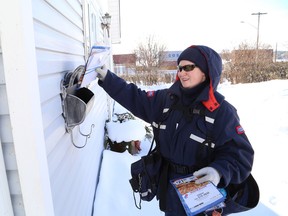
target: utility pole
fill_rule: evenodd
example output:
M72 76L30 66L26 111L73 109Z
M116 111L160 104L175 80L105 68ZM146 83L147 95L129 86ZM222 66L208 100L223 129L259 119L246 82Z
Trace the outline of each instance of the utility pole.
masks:
M253 13L250 15L257 15L258 17L257 33L256 49L256 66L258 69L258 57L259 53L258 55L259 43L259 34L260 20L260 16L263 15L267 14L268 13L263 13L259 12L257 13Z
M276 44L275 51L274 62L278 61L277 60L277 42Z
M250 15L257 15L258 17L257 33L256 50L258 50L259 46L259 34L260 20L260 16L263 15L264 15L268 13L263 13L259 12L257 13L253 13Z

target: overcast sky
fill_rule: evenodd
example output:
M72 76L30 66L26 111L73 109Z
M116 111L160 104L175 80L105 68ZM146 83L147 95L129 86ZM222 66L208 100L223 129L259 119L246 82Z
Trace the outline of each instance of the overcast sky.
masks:
M288 30L287 26L288 20L288 0L203 0L199 1L193 0L120 0L121 26L121 44L114 44L112 47L115 54L131 53L137 46L140 42L144 42L148 36L152 36L167 47L167 50L174 51L180 51L193 44L200 44L209 46L220 52L224 49L232 49L237 47L241 42L245 42L256 45L257 33L258 16L250 14L259 12L268 14L260 16L259 43L269 44L274 50L277 46L278 50L288 50Z

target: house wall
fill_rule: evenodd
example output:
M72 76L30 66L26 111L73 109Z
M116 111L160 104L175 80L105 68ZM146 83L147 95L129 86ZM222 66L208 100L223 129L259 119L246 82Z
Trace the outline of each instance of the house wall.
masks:
M10 196L10 206L12 204L13 214L4 212L4 215L54 215L52 203L50 184L47 165L41 120L41 116L39 102L39 96L38 87L34 40L32 26L31 5L31 1L15 1L5 2L0 1L0 8L1 56L1 89L0 93L1 97L0 129L1 140L2 144L2 153L6 172L8 188ZM7 197L5 201L9 202ZM0 178L3 179L2 174Z
M106 93L94 82L88 87L95 95L94 105L84 121L80 126L81 133L88 134L93 123L92 133L84 148L77 148L72 144L71 135L65 131L65 123L62 115L61 94L60 83L66 73L74 70L77 66L85 64L87 50L95 41L104 42L103 32L101 28L101 18L103 13L97 2L74 0L26 0L20 3L20 7L32 7L31 15L34 41L35 45L35 54L36 70L34 74L37 84L33 90L40 93L31 106L41 110L40 116L35 121L40 121L37 134L32 135L44 141L33 145L41 145L39 149L44 151L46 158L41 158L43 154L38 154L39 164L43 164L44 169L38 170L32 170L22 164L25 159L33 162L38 150L33 153L23 152L25 145L30 146L29 140L21 139L12 129L17 119L12 120L11 110L14 110L16 105L11 102L9 94L16 95L22 89L7 87L5 77L7 71L4 67L3 59L0 51L0 138L3 158L7 176L6 191L9 190L11 200L5 200L12 205L14 215L43 215L34 213L41 200L36 192L31 189L31 183L35 182L40 184L45 183L40 190L47 191L45 199L52 199L53 207L46 205L53 211L55 216L91 215L93 208L94 198L100 166L103 148L105 122L109 114L109 99ZM80 146L85 144L86 138L80 135L77 126L73 130L73 138L75 143ZM89 28L92 23L90 19L92 10L96 13L94 17L96 21L94 23L98 36L91 37ZM48 179L37 182L31 172L39 172L40 179L48 175ZM15 76L16 81L28 71L18 71L22 73L19 77ZM28 81L22 87L34 85ZM26 121L26 125L34 125L33 121ZM13 77L9 76L9 83L13 83ZM46 215L52 216L47 210ZM27 115L24 109L22 114ZM94 9L88 10L89 6ZM23 131L27 130L24 125ZM32 112L28 109L27 113ZM43 174L44 170L48 172ZM34 211L32 210L34 202Z
M11 134L11 125L10 121L9 114L7 99L6 88L4 76L3 61L1 47L0 45L0 104L0 194L1 192L0 201L0 215L4 215L11 216L13 215L12 200L10 200L16 196L11 196L8 181L8 175L10 180L12 175L17 175L17 171L11 169L11 163L15 163L14 152ZM5 164L5 158L6 160L6 167ZM11 158L11 160L8 159Z
M103 148L104 130L104 126L107 115L107 96L101 88L97 85L93 85L89 88L95 93L95 103L94 107L87 116L85 120L80 126L81 131L86 134L90 132L90 125L95 124L93 131L84 148L80 149L75 148L72 144L70 134L66 133L62 113L60 94L60 82L66 72L74 70L79 65L84 64L84 37L83 33L85 30L83 24L83 6L80 1L53 1L33 0L33 11L38 71L44 132L46 144L49 171L54 208L55 215L63 216L82 215L91 215L93 201L100 165L100 161ZM100 32L100 12L91 4L87 4L89 9L88 13L88 25L92 24L89 20L93 13L95 21L94 26ZM80 135L76 126L73 130L74 141L77 145L81 146L85 143L86 138ZM89 34L91 43L99 38ZM48 18L45 14L49 14Z

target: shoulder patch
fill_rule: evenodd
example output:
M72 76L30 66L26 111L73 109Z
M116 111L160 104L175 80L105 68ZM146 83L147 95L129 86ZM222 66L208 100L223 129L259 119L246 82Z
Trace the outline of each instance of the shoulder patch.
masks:
M244 134L245 132L241 125L240 125L236 127L236 131L238 135L239 134L240 136L240 134Z
M150 97L154 97L155 93L155 91L148 91L147 93L147 97L150 98Z

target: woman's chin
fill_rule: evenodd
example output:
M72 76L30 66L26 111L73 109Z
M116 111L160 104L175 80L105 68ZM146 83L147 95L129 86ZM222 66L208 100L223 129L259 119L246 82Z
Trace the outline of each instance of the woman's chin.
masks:
M186 89L191 88L192 88L191 84L188 82L182 81L184 82L181 82L183 88L188 88Z

